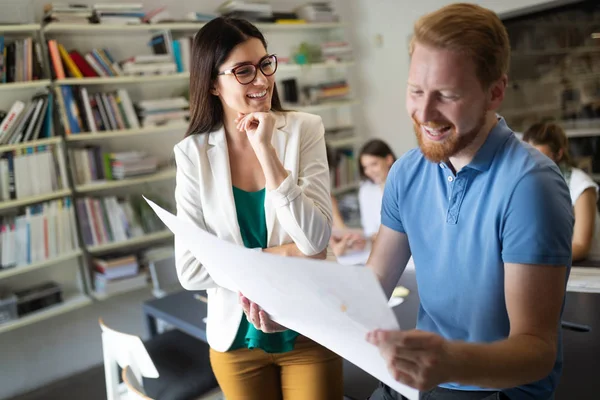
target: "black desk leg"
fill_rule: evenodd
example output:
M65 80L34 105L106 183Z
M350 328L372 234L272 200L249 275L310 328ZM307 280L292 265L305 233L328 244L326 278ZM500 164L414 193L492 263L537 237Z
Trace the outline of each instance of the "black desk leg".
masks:
M144 314L145 320L147 338L150 339L154 337L158 334L156 318L153 316L147 313Z

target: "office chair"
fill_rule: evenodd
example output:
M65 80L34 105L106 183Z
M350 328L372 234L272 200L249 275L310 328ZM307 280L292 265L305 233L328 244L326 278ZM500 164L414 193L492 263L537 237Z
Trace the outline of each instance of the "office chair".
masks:
M168 331L144 342L138 336L126 334L110 328L100 318L99 323L102 330L102 339L107 396L107 400L143 399L180 400L196 399L200 400L224 400L210 365L208 345L178 330ZM122 370L123 385L119 383L119 366Z

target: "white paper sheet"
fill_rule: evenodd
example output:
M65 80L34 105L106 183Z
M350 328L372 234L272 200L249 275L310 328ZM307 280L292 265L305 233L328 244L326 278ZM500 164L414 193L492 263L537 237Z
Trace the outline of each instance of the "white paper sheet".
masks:
M411 400L418 400L418 391L396 381L389 373L385 362L377 348L365 340L366 333L376 328L394 330L401 329L374 274L368 268L357 266L343 266L337 263L300 258L282 257L255 251L224 241L186 221L181 220L146 198L148 203L169 229L186 244L192 253L203 265L217 284L230 290L242 292L248 298L259 305L277 322L316 341L385 383Z

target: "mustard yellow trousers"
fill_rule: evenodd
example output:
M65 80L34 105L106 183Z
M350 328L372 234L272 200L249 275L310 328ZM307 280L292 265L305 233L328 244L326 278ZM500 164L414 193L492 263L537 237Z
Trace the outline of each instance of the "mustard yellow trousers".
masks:
M342 360L339 356L309 339L300 335L296 340L294 350L286 353L269 354L260 349L242 349L225 352L218 352L211 349L210 354L211 365L218 382L227 400L343 400L343 381Z

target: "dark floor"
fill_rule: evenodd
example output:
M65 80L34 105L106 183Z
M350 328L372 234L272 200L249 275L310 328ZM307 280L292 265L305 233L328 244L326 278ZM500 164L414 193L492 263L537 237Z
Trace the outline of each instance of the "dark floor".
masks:
M102 400L106 400L106 391L103 364L89 370L53 383L31 392L14 397L6 400Z

